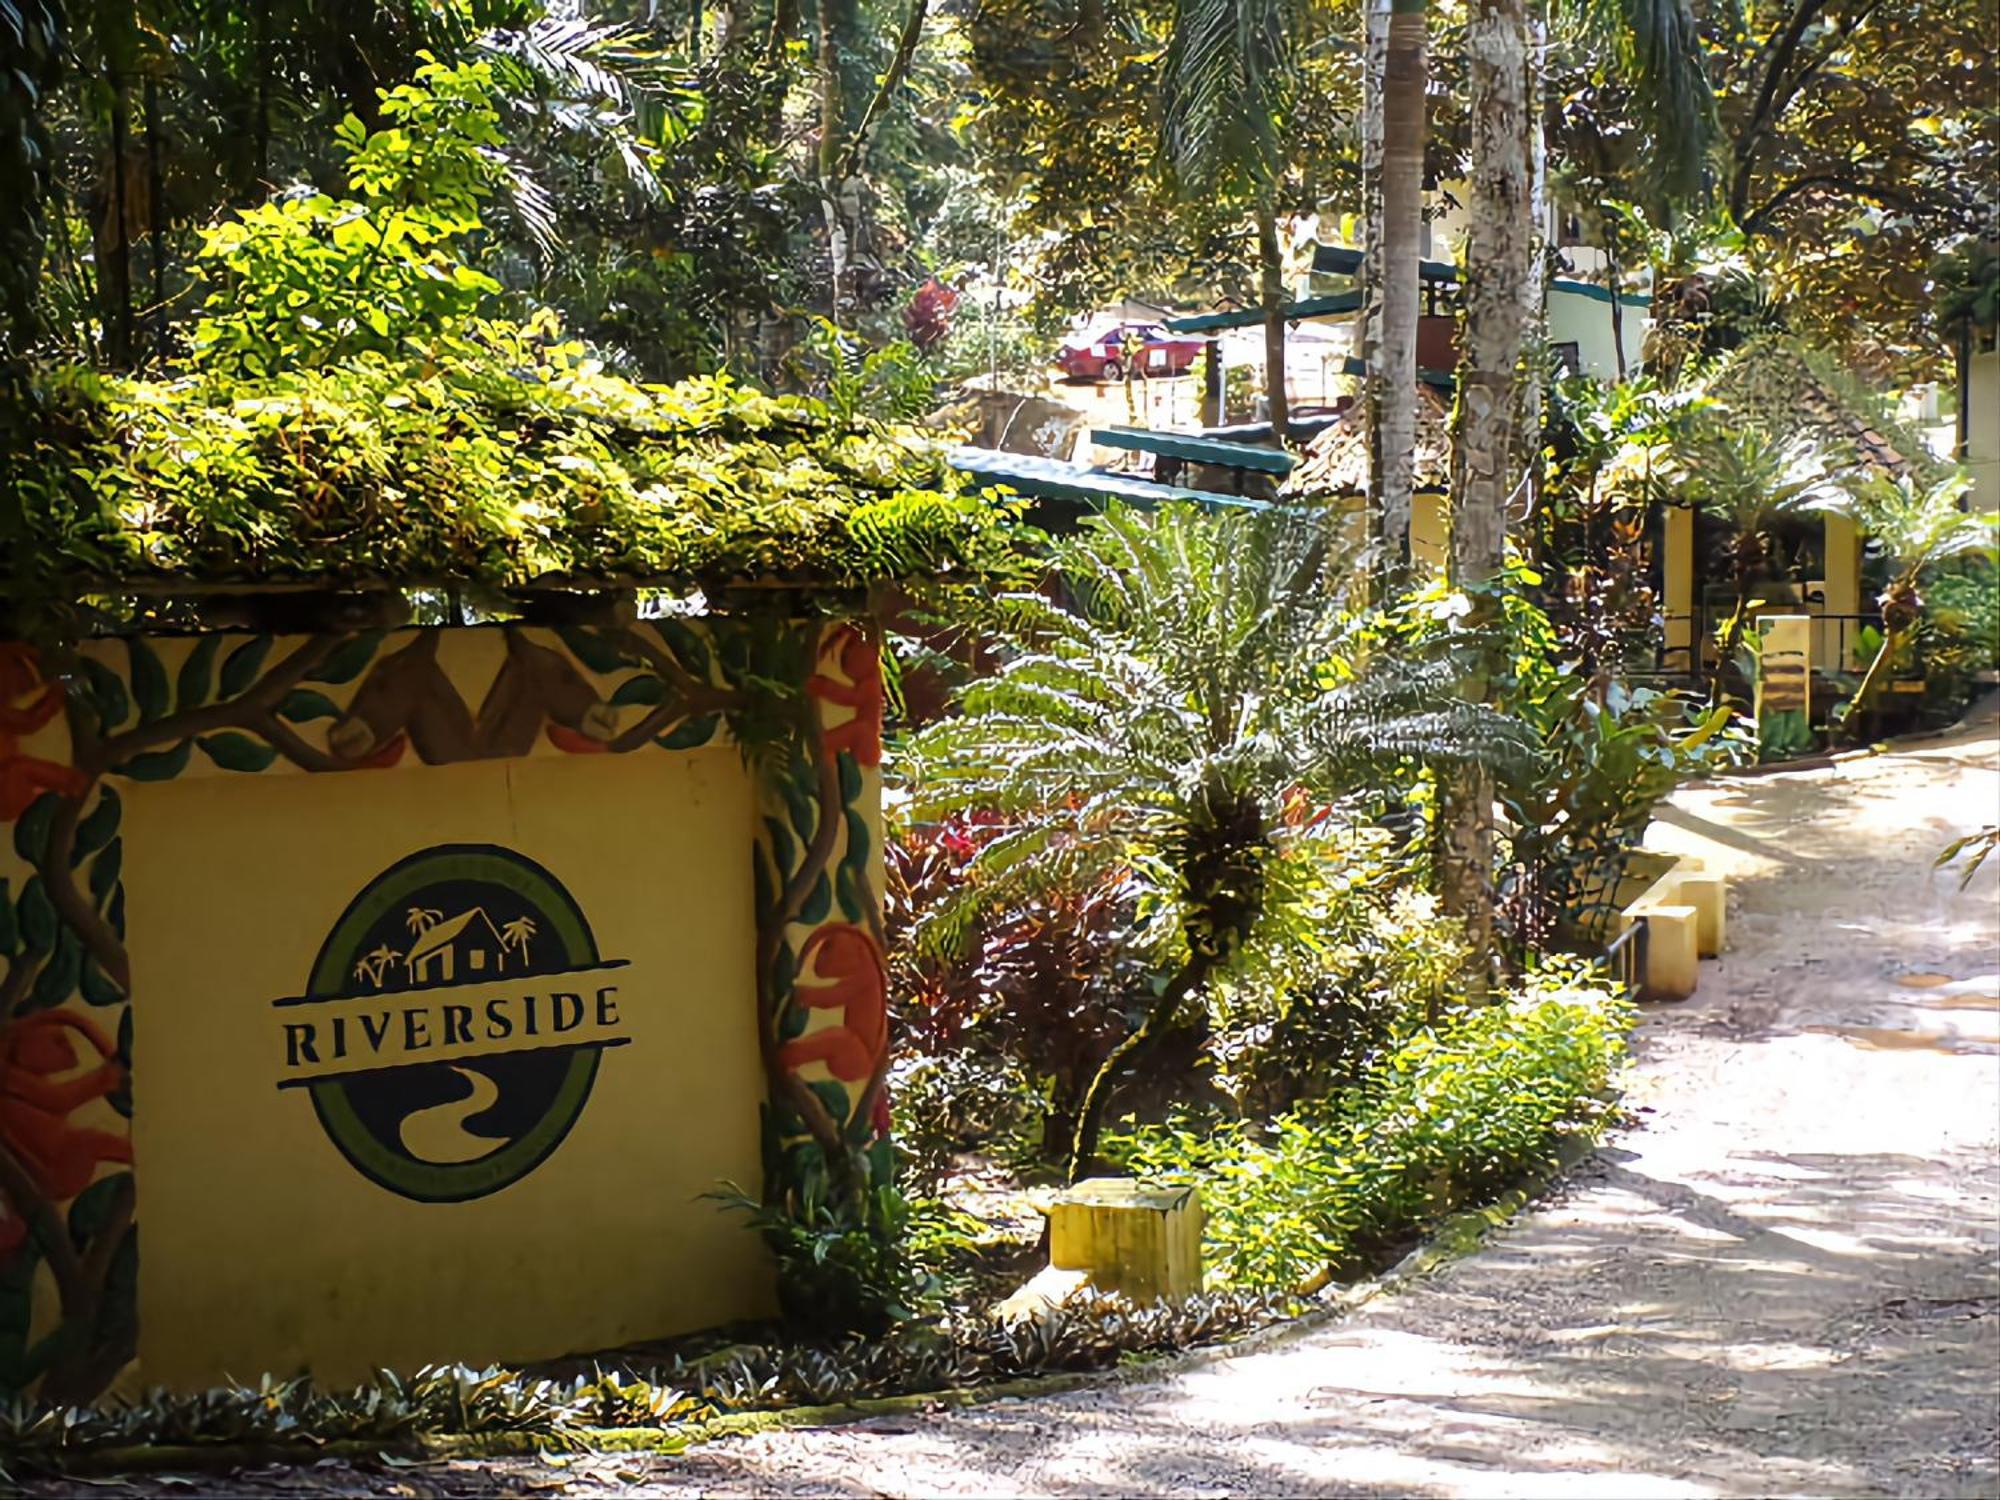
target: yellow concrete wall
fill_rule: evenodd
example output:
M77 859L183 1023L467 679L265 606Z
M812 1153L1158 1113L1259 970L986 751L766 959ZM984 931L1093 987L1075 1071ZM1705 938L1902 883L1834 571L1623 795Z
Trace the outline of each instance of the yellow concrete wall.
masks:
M1961 395L1966 404L1967 448L1965 460L1973 475L1974 487L1968 502L1975 509L2000 512L2000 350L1990 349L1974 354L1968 362L1966 390Z
M517 1359L613 1345L755 1314L768 1306L769 1271L751 1234L698 1197L724 1179L756 1183L761 1080L755 1035L748 779L731 749L685 754L466 763L383 776L193 779L137 788L127 794L126 872L144 1100L134 1122L144 1246L140 1287L140 1381L182 1386L307 1368L332 1381L439 1360ZM460 1203L418 1203L366 1180L330 1142L304 1089L280 1090L284 1042L270 1001L302 990L320 943L349 900L385 867L411 851L454 842L500 843L553 872L585 912L603 955L631 961L616 974L628 1045L604 1050L591 1094L566 1139L532 1172L491 1196Z
M1448 501L1446 496L1436 493L1418 493L1413 497L1411 535L1411 551L1413 559L1422 567L1441 573L1447 571L1449 558Z
M14 1097L38 1101L0 1120L0 1260L30 1241L30 1274L0 1281L0 1388L77 1401L154 1384L182 1387L303 1370L337 1382L380 1366L556 1356L710 1325L770 1309L771 1269L755 1234L699 1197L727 1178L756 1193L762 1178L760 1110L777 1067L780 1011L855 1030L881 1060L879 726L872 648L800 657L822 729L804 749L845 835L816 852L842 861L832 904L809 892L787 934L798 951L835 915L847 924L846 972L807 964L795 983L761 980L757 866L775 789L752 778L722 728L721 711L747 705L707 625L647 622L566 633L524 626L310 638L222 636L91 642L64 676L18 642L0 648L0 1045ZM460 973L416 972L417 935L490 908L482 977L467 943ZM521 1007L567 1004L560 1047L526 1040ZM442 848L488 873L490 890L469 892L436 873ZM498 1001L520 1030L472 1035L470 1018ZM362 960L356 938L387 948L393 937L400 978ZM879 1082L853 1090L853 1111L879 1115ZM519 1082L553 1056L561 1086ZM364 1072L331 1089L306 1084L346 1068ZM373 1089L373 1135L352 1129ZM541 926L508 942L528 910Z

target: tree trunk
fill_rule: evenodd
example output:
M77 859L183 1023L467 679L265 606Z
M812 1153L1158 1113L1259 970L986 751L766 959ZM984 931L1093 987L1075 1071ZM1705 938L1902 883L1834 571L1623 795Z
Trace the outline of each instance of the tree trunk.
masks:
M130 112L124 77L115 73L111 80L110 128L111 148L109 204L99 253L101 296L107 358L114 368L127 369L132 365L135 341L131 283L131 241L128 229L129 193Z
M1524 407L1519 387L1534 303L1534 203L1528 114L1531 37L1526 0L1472 0L1466 36L1472 141L1470 227L1466 256L1465 322L1454 417L1449 565L1453 584L1474 593L1473 627L1493 623L1494 602L1484 591L1503 570L1508 508L1525 478L1517 424ZM1449 776L1442 814L1440 873L1445 905L1465 923L1474 958L1473 983L1481 985L1490 971L1493 952L1492 785L1488 773L1470 766ZM1464 695L1473 702L1488 698L1490 665L1467 682Z
M845 272L849 240L838 173L844 135L838 7L829 0L820 0L818 31L820 86L820 136L817 159L820 196L829 255L828 316L838 326L842 310L842 280Z
M1378 309L1379 331L1374 350L1367 357L1371 496L1378 519L1382 575L1391 582L1403 576L1409 564L1414 485L1420 273L1422 242L1427 70L1427 19L1423 0L1366 0L1372 26L1379 11L1387 9L1381 94L1380 233L1366 248L1371 304Z
M1068 1164L1067 1179L1072 1185L1087 1173L1094 1158L1112 1088L1128 1065L1136 1063L1157 1042L1186 998L1202 989L1216 961L1196 951L1161 991L1140 1025L1108 1054L1093 1076L1080 1105Z
M166 244L166 217L164 193L163 147L156 80L149 76L145 81L143 97L148 171L147 207L153 319L152 358L156 366L164 367L169 327L165 278Z
M1289 408L1286 387L1286 299L1283 278L1283 262L1276 225L1275 190L1270 190L1257 207L1257 225L1263 311L1267 402L1274 446L1283 446L1289 434Z

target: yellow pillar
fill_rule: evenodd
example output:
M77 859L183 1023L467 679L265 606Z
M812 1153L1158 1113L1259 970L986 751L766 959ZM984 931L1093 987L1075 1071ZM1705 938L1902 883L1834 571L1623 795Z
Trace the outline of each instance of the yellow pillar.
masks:
M1847 516L1829 512L1824 523L1825 599L1823 614L1830 616L1859 614L1860 610L1860 536L1853 519ZM1814 646L1814 659L1833 670L1854 670L1855 662L1842 659L1842 628L1838 622L1822 622ZM1850 626L1846 642L1851 656L1853 634Z
M1691 905L1641 903L1627 910L1622 926L1639 919L1646 923L1645 950L1639 998L1646 1001L1685 1000L1694 994L1698 984L1699 964L1699 913Z
M1662 611L1668 665L1694 668L1694 548L1695 530L1693 509L1682 506L1667 506L1664 513Z
M1448 509L1445 495L1432 491L1419 491L1412 498L1411 550L1413 559L1421 568L1440 574L1446 572L1449 552Z

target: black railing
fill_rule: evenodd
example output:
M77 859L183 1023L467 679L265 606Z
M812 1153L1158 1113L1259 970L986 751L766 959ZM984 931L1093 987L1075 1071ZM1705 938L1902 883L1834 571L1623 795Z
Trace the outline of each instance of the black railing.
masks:
M1636 999L1642 997L1648 930L1647 917L1638 914L1603 950L1603 962L1614 980L1624 986L1628 995Z
M1723 606L1702 606L1687 614L1669 614L1663 619L1665 628L1658 656L1658 672L1667 677L1706 683L1719 666L1717 636L1731 609ZM1791 608L1811 616L1811 666L1817 674L1842 673L1857 675L1866 670L1873 653L1864 646L1863 631L1882 629L1880 612L1829 613L1813 608L1810 602L1794 606L1778 606L1766 613ZM1676 637L1682 637L1681 644L1667 644ZM1755 629L1753 617L1746 629Z

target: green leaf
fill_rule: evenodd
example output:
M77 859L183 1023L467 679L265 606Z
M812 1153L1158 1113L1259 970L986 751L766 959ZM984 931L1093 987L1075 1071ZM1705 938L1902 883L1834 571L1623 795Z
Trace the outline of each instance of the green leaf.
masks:
M871 835L867 821L859 811L849 809L846 815L847 846L842 863L853 870L857 879L866 885L870 866Z
M821 873L799 914L799 920L806 924L817 925L825 920L830 911L832 903L832 889L826 874Z
M231 652L224 662L220 676L220 696L225 699L234 699L251 688L272 648L274 640L268 636L258 636L246 641Z
M140 754L113 768L114 773L138 781L167 781L179 776L189 764L193 743L191 739L182 741L168 749Z
M106 844L117 831L121 818L122 806L116 790L107 784L101 786L97 803L79 825L71 862L73 867L81 864L82 860Z
M31 876L24 886L16 907L16 917L21 939L26 951L38 954L47 952L54 946L59 923L56 911L40 876Z
M847 864L842 863L835 870L835 884L838 904L844 920L852 924L860 925L866 921L868 902L864 886L857 881L854 872Z
M72 1201L68 1215L68 1226L73 1244L81 1252L112 1223L114 1206L133 1186L129 1173L119 1173L98 1180L87 1187Z
M667 733L656 737L656 744L667 750L689 750L701 748L713 740L719 726L720 715L710 714L686 720Z
M373 659L386 633L380 630L362 632L334 649L317 668L306 674L306 680L334 685L344 684L359 675Z
M95 1008L121 1003L126 997L123 991L105 975L94 957L86 954L81 967L78 988L83 999Z
M836 1122L846 1122L852 1106L848 1091L842 1084L831 1080L819 1080L808 1083L808 1088L820 1099Z
M591 671L600 675L608 675L618 671L630 664L630 659L625 649L612 640L593 631L574 626L558 628L557 634L574 657Z
M57 933L53 952L43 965L31 989L26 1005L29 1010L44 1010L58 1007L66 1003L78 989L83 955L78 937L65 925Z
M9 881L0 878L0 957L13 957L20 949L20 931L11 894Z
M341 717L344 711L327 696L313 689L299 688L288 693L277 709L279 717L294 723Z
M123 680L115 670L99 660L87 656L81 658L79 664L84 683L84 694L96 717L100 733L109 734L131 716L132 704Z
M53 792L43 792L17 820L14 831L14 847L18 856L29 865L40 865L46 853L51 825L63 799Z
M666 699L666 686L658 677L641 674L632 677L621 683L613 693L609 701L613 706L655 706Z
M277 759L278 752L271 746L234 731L201 737L196 742L214 764L225 770L250 773L262 772Z
M769 844L780 879L781 886L788 881L798 856L797 846L788 829L776 819L768 816L763 820L767 832Z
M126 642L128 653L131 690L138 707L141 723L151 722L164 716L169 710L169 690L165 671L151 645L141 637L129 637Z
M94 904L101 906L119 879L122 868L122 838L114 838L92 864L89 877L89 885Z
M105 914L107 922L114 934L122 943L126 934L124 903L124 888L121 883L113 892L110 902Z
M703 682L711 681L711 655L707 645L698 632L682 620L668 617L655 622L658 633L680 665L693 677Z
M839 780L843 804L851 806L860 798L862 786L862 775L860 767L851 753L842 750L837 757Z
M221 636L209 635L201 638L183 663L177 682L176 707L181 713L206 705L212 691L215 660L221 645Z

